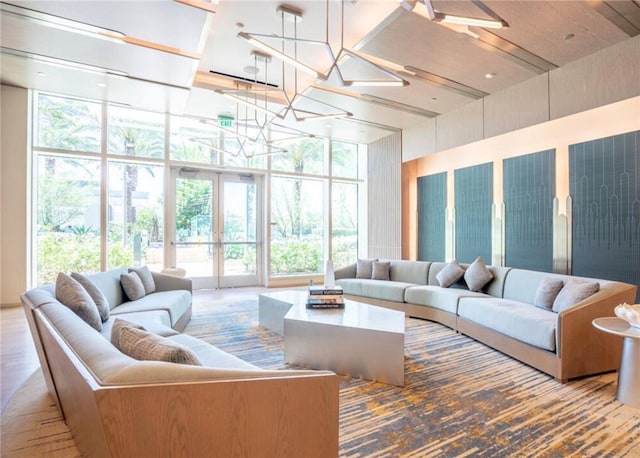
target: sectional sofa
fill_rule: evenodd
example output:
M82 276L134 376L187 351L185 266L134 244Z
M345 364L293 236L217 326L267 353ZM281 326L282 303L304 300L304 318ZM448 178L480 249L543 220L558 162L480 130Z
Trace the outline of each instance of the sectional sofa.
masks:
M191 317L192 301L192 280L151 272L153 290L131 301L123 288L122 275L130 275L127 268L85 276L108 308L100 310L99 323L88 319L57 299L69 283L39 287L26 292L21 296L49 391L65 419L83 456L114 457L170 456L335 457L338 452L338 376L328 371L286 370L263 370L196 338L180 333ZM185 350L202 365L137 359L123 352L123 336L119 340L119 348L113 342L112 330L126 322L130 324L127 336L139 333L135 328L141 326L170 347ZM64 301L75 304L74 299Z
M473 338L565 382L570 379L617 369L620 361L621 339L596 330L592 325L592 320L599 317L613 316L615 305L634 302L637 286L629 284L599 279L591 279L505 267L485 266L491 274L490 280L477 291L470 290L463 277L448 287L442 287L439 278L450 263L400 260L362 260L335 272L336 281L348 298L403 311L409 316L435 321ZM562 308L534 306L546 284L558 283L558 300L562 290L571 280L571 285L588 283L595 286L596 292L574 303L564 301ZM375 261L376 267L383 265L387 275L372 275L366 264ZM470 264L459 264L465 273L469 271ZM564 300L571 296L562 292Z

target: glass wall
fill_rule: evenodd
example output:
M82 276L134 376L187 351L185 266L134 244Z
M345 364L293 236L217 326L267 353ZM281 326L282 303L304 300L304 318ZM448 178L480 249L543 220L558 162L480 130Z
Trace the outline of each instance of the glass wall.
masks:
M271 147L254 144L233 134L233 130L217 128L217 120L202 120L150 112L92 101L35 92L34 97L34 208L33 247L35 271L33 277L37 284L52 283L59 271L92 272L130 265L147 265L156 272L169 264L165 240L180 240L180 222L165 221L176 209L167 210L167 202L188 206L203 196L187 196L182 188L170 198L164 194L170 169L187 166L214 172L228 166L240 173L259 174L266 177L265 201L257 202L254 193L246 196L247 210L262 215L264 233L260 233L238 218L231 205L226 205L229 230L242 241L228 247L228 256L237 272L256 271L255 264L248 266L248 242L266 240L264 252L271 259L265 275L278 277L322 273L325 259L332 258L337 268L356 261L358 253L358 194L364 178L357 175L363 157L357 145L318 138L286 141L286 152L272 153ZM269 202L270 212L257 210L265 202ZM233 195L232 185L225 198Z
M59 156L48 154L40 154L34 162L37 187L35 230L34 237L38 284L54 283L59 271L100 272L100 161L95 159L86 159L70 156Z

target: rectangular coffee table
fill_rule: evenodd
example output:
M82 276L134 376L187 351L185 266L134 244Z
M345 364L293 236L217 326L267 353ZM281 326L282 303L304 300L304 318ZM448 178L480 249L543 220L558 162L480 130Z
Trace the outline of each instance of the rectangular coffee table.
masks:
M404 349L405 313L346 299L344 309L307 309L305 304L307 295L306 291L278 291L259 295L259 324L284 336L285 361L294 365L316 369L328 369L338 373L401 386L404 386Z

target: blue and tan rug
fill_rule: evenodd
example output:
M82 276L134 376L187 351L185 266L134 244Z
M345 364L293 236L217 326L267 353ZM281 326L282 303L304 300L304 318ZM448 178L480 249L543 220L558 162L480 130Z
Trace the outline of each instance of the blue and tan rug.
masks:
M616 374L612 373L576 380L564 385L544 374L443 326L424 320L406 319L405 388L342 376L340 396L340 455L349 457L640 457L640 411L615 401ZM264 368L283 368L283 337L258 326L256 300L238 302L218 301L201 301L194 305L194 314L185 332L209 342L245 360ZM2 414L2 457L51 456L65 458L78 456L72 439L47 395L40 393L37 405L24 405L24 393L19 392ZM17 419L24 438L5 441ZM37 389L45 390L42 381Z

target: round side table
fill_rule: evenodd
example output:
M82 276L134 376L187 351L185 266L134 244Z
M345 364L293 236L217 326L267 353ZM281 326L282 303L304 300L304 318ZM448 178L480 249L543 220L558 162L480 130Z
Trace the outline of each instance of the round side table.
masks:
M604 332L623 337L623 345L619 370L618 374L617 399L621 402L630 406L640 409L640 328L633 327L626 321L622 319L614 317L595 318L592 323L594 327Z

